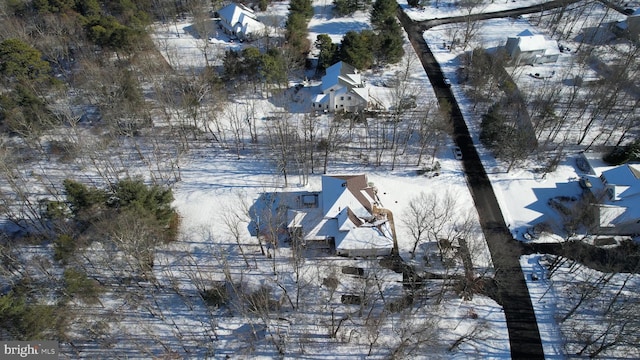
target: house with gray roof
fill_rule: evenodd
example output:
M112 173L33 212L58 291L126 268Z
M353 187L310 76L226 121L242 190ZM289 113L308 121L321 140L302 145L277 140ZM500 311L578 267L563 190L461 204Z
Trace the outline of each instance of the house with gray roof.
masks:
M312 100L312 110L316 111L331 112L341 111L352 112L356 112L361 111L367 108L369 103L369 90L357 69L351 65L341 61L326 69L326 73L322 78L321 93L314 96Z

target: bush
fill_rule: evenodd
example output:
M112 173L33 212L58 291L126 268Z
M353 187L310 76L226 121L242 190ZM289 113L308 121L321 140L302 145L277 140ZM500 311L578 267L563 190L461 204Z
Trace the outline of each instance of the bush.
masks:
M65 189L67 201L69 202L72 211L76 215L86 211L91 208L104 204L107 198L107 193L95 188L90 188L83 184L73 180L65 179L63 185Z
M161 228L164 236L164 241L172 241L177 237L177 233L179 222L179 217L176 211L170 206L174 199L171 189L154 186L148 186L139 179L125 179L116 184L113 196L109 201L109 205L121 212L126 212L142 218L147 218L158 227Z
M230 296L225 282L221 282L216 284L210 289L206 289L200 292L200 296L201 296L203 300L208 306L219 307L226 305L230 298Z
M603 158L604 161L611 165L618 165L632 161L636 161L640 160L640 140L637 140L632 143L628 145L624 146L618 146L613 149L607 154Z
M76 156L77 150L77 146L71 142L54 140L49 145L49 153L59 157L60 161L65 162L71 162Z
M68 219L71 215L70 211L68 207L64 202L58 201L49 200L45 199L40 201L39 203L41 211L41 215L44 219L51 220L61 220Z
M334 3L334 9L335 13L339 16L344 16L349 15L353 13L357 10L358 10L358 4L356 1L348 0L334 0L333 5Z
M603 155L603 160L607 163L611 165L619 165L624 163L628 161L629 157L626 147L616 147L607 154Z
M246 295L246 301L249 307L249 310L256 313L262 314L266 313L270 311L274 311L279 309L280 305L277 301L272 299L271 288L264 286L255 291L251 293Z

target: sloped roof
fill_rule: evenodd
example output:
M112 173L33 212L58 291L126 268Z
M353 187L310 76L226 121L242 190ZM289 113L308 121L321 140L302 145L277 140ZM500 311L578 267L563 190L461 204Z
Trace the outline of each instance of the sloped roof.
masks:
M362 225L363 221L355 215L351 209L347 207L341 210L337 217L338 221L338 231L350 231Z
M244 31L248 33L260 31L265 27L257 18L253 10L241 4L232 3L217 11L221 19L222 19L231 26L235 26L238 23L242 25Z
M528 29L525 30L520 33L516 35L519 37L532 36L535 34Z
M363 99L364 101L368 102L369 98L369 89L367 88L353 88L352 91L352 93Z
M336 250L361 250L384 249L393 249L393 241L376 228L371 228L369 227L365 228L359 227L347 232L341 232L335 239Z
M393 247L392 233L387 218L381 218L374 221L372 211L375 195L364 174L356 175L326 175L322 177L322 191L320 195L318 208L308 208L288 211L288 228L291 229L300 227L304 229L305 239L312 240L334 239L336 248L341 253L348 253L355 252L367 256L388 253Z
M341 61L332 65L326 69L326 74L322 78L322 84L321 89L323 92L338 84L342 84L350 88L358 86L362 83L362 78L355 67L347 63Z
M606 179L608 187L614 187L615 194L614 198L617 200L622 200L630 198L640 198L640 166L636 165L626 164L602 172L602 176ZM638 203L638 207L640 207L640 200Z
M219 16L227 21L232 24L239 22L243 22L242 20L252 19L258 21L253 10L241 4L232 3L218 10Z
M544 37L544 35L536 34L531 31L527 29L515 36L518 40L518 47L521 52L525 52L541 50L545 50L545 55L551 55L560 53L557 41L553 40L549 40Z
M314 96L312 100L313 103L327 103L329 100L329 95L325 94L318 94Z
M356 216L365 218L371 216L372 209L373 191L368 185L366 177L363 173L359 175L348 175L322 176L322 196L323 211L326 217L334 218L339 214L342 209L349 207Z
M600 220L601 226L610 226L631 221L634 222L640 219L640 165L625 164L602 172L601 176L605 178L607 182L606 188L612 191L613 199L605 203L600 205Z

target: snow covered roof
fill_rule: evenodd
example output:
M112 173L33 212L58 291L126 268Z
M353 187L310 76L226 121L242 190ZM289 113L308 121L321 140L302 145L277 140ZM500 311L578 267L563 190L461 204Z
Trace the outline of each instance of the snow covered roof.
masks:
M373 195L373 190L368 185L366 177L363 173L359 175L336 175L330 176L326 175L322 177L322 199L323 209L325 217L333 218L337 217L341 210L348 207L356 216L364 218L372 216Z
M518 34L517 35L518 37L533 36L534 36L534 33L529 30L530 29L525 29L525 30Z
M312 100L313 103L327 103L329 100L329 96L326 94L318 94L314 96Z
M362 79L356 68L347 63L340 61L326 69L326 74L322 78L322 85L321 89L323 92L337 85L341 84L349 88L362 86Z
M338 229L341 231L350 231L362 225L363 221L359 218L347 207L341 210L337 217L338 221Z
M369 89L367 88L353 88L351 92L364 100L368 102L369 96Z
M326 175L322 177L322 191L319 197L318 207L307 207L295 210L289 210L287 214L289 230L302 229L306 240L321 240L334 239L337 253L342 254L347 254L351 256L375 256L388 254L394 246L392 234L388 220L385 214L374 215L375 194L364 173L356 175Z
M393 248L393 242L391 238L385 236L381 231L376 228L366 227L367 228L359 227L349 231L341 232L335 237L336 250L340 252L350 250L364 250L387 249Z
M560 54L557 41L551 40L546 39L543 35L539 34L535 34L531 31L527 29L515 36L518 38L518 46L521 52L525 52L541 50L545 50L545 55Z
M263 30L265 26L257 18L253 10L241 4L232 3L218 10L219 17L223 20L223 25L229 25L230 27L234 27L239 24L242 28L242 31L247 34L250 33L255 33Z
M628 222L636 222L640 217L640 165L625 164L602 172L601 177L602 178L610 200L599 206L600 210L600 222L601 226L613 226Z
M224 19L229 23L234 24L238 22L242 22L247 21L251 19L258 21L253 10L241 4L232 3L218 10L219 16Z
M612 199L618 201L633 198L636 200L640 200L640 166L638 165L625 164L603 172L601 176L606 180L607 189L611 189L612 193ZM640 201L638 201L637 207L640 207Z

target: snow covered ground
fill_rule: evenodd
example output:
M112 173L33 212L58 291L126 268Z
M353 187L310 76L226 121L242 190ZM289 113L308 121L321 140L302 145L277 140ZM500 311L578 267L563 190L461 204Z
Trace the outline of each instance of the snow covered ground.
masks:
M405 340L409 343L416 333L431 341L409 358L504 359L510 357L508 335L502 309L496 302L482 295L466 301L451 293L438 305L431 301L438 293L438 282L428 288L424 306L407 313L377 313L370 318L358 313L358 306L341 304L340 296L366 292L377 302L382 297L395 299L403 292L399 276L369 260L340 258L321 250L303 261L300 277L296 279L294 255L290 246L274 249L268 246L269 257L262 255L257 239L249 234L248 221L242 214L261 194L276 191L320 191L320 175L311 175L307 185L294 180L285 188L281 177L266 160L243 152L239 158L225 150L209 147L195 147L182 167L181 181L174 187L175 205L182 218L180 240L158 250L154 269L155 283L133 284L144 290L139 299L120 298L117 289L107 295L101 308L84 308L80 310L94 315L91 321L107 315L121 319L116 325L108 325L67 351L71 354L97 357L109 348L114 356L136 358L178 355L199 357L272 358L278 355L280 336L289 338L287 352L293 358L366 358L386 358L390 348ZM455 80L459 54L441 46L450 36L445 25L427 32L425 38L449 78L485 165L489 172L507 223L517 238L533 225L555 215L546 200L555 196L579 193L578 172L574 166L575 151L562 161L556 170L543 175L526 167L508 173L477 140L479 118ZM399 220L406 211L408 203L420 193L455 194L460 215L476 211L459 161L454 159L449 144L436 155L441 167L438 176L416 176L416 166L405 165L393 171L339 161L332 163L329 173L365 173L378 189L382 205L395 214L400 255L410 260L412 244L406 225ZM195 38L188 19L157 26L153 40L169 64L178 71L199 71L209 62L220 65L224 50L245 47L217 33L212 40ZM570 281L558 286L549 280L540 254L521 259L538 318L546 357L556 359L564 358L564 339L556 320L557 308ZM242 291L254 291L262 286L269 286L288 310L299 293L301 302L314 305L299 310L278 312L279 320L269 319L267 315L240 309L222 310L206 306L198 294L202 287L226 280L237 281ZM336 18L330 15L331 3L326 0L315 0L316 14L309 23L311 41L320 33L328 33L336 43L347 30L369 29L367 13L356 13L354 17ZM483 23L480 43L491 48L503 44L506 36L534 26L526 18L489 20ZM466 14L453 6L453 1L438 1L423 10L407 10L415 20ZM491 262L482 233L478 232L469 239L474 267L480 273L490 269ZM385 68L383 73L365 73L376 97L387 100L390 95L383 82L402 69L402 65ZM411 73L412 83L428 102L434 97L427 78L408 46L408 57L414 58ZM537 1L518 1L481 5L476 10L485 12L530 5ZM278 22L287 11L288 2L277 2L262 15ZM366 268L370 272L366 280L340 273L343 266ZM261 119L275 109L269 99L254 100ZM333 276L339 279L333 293L324 282ZM546 67L530 71L563 73L558 69ZM536 81L523 75L522 83ZM335 326L345 318L341 331ZM74 324L80 331L85 324ZM270 126L261 120L259 127Z
M276 191L320 191L320 175L312 175L307 185L296 185L296 181L290 181L290 186L284 189L280 174L274 173L272 166L249 156L236 157L219 153L212 159L208 149L194 154L184 168L181 180L174 189L175 205L182 216L182 241L175 246L191 254L206 253L213 243L224 244L230 240L226 214L236 211L241 203L252 204L262 193ZM475 210L459 161L455 160L450 147L446 146L436 155L441 167L438 176L416 176L415 167L401 168L394 171L361 166L339 161L331 165L328 173L366 173L370 182L374 183L383 206L394 213L400 255L409 260L413 244L402 218L409 202L421 193L455 194L458 212L462 216ZM477 295L470 302L454 298L448 299L441 306L429 309L425 315L436 321L433 326L441 331L440 344L457 343L453 352L465 357L494 358L509 357L508 337L502 309L492 300ZM159 28L156 34L156 43L170 63L180 70L184 66L205 66L202 50L202 39L194 39L187 30L191 25L186 21L177 25L181 37L173 33L175 26ZM411 84L421 96L419 102L435 98L426 75L411 48L407 46L407 57L413 59L375 74L368 72L364 75L372 89L371 94L385 104L390 102L389 88L383 84L409 63L411 68ZM328 33L336 43L346 31L368 28L368 14L358 12L354 17L332 18L326 10L329 5L316 0L316 14L309 23L310 40L314 41L317 34ZM491 269L489 253L481 233L477 232L468 239L475 268L481 273ZM308 273L310 283L327 276L326 271L335 271L336 263L346 261L326 256L322 258L306 260L308 268L326 269L319 273L315 271ZM250 263L253 270L236 270L246 281L262 283L272 264L269 260ZM357 356L363 351L357 346L345 344L327 352L326 343L320 340L316 353L329 357L344 355ZM221 335L227 330L232 334L249 320L229 319L217 319ZM255 258L256 240L251 238L243 225L241 240ZM240 44L228 42L221 36L219 40L210 41L211 47L239 49ZM242 262L242 256L235 247L229 246L226 255L231 262ZM274 258L279 259L276 265L290 257L286 248L275 250ZM237 348L238 343L220 344L223 353ZM198 263L206 264L217 260L198 255ZM301 333L301 323L291 327L289 334ZM158 262L170 264L176 263L169 250L169 257ZM387 328L382 337L395 337L393 328ZM303 330L311 334L326 331L316 327ZM189 59L175 61L170 54L178 54ZM272 107L257 106L265 111L259 118L264 117ZM396 297L401 291L397 288L390 293ZM259 126L268 126L267 122L261 122ZM348 259L351 266L358 263ZM387 339L390 345L396 340ZM280 9L287 8L278 3Z
M191 249L206 247L208 241L225 238L222 212L232 211L240 199L249 203L263 192L282 191L319 190L320 176L311 176L307 185L294 185L284 189L279 177L269 167L250 158L235 159L229 156L225 161L219 157L213 163L205 155L193 159L176 190L176 206L184 217L183 230ZM524 240L523 235L531 226L543 221L553 221L554 211L548 204L548 199L561 195L565 196L578 195L581 190L576 182L580 174L574 165L577 152L569 152L555 171L542 174L524 166L509 173L480 145L478 139L479 119L457 82L456 71L459 65L459 52L449 50L441 44L450 42L452 24L429 30L424 36L446 74L454 84L452 88L460 103L469 127L491 178L506 221L517 238ZM442 168L438 177L414 176L414 170L400 170L392 171L342 164L333 165L329 172L344 173L365 173L378 189L383 205L397 215L404 212L409 201L421 192L449 192L457 194L461 210L473 210L473 205L460 166L448 149L437 155ZM489 324L492 335L486 337L487 343L458 348L464 355L482 358L508 358L508 339L501 309L492 301L477 296L473 301L449 300L438 316L440 323L460 334L470 333L479 323L468 323L470 318L483 319L483 327ZM546 358L564 358L563 336L556 321L557 312L556 305L562 289L551 288L538 254L521 258L521 262L528 281L544 344ZM327 33L336 44L346 31L368 29L368 14L359 12L347 18L334 18L330 12L331 4L319 0L314 2L316 13L309 23L309 39L313 42L318 34ZM478 39L473 44L493 49L504 44L507 36L514 35L526 29L542 30L535 27L535 19L526 16L519 19L499 19L483 21ZM422 10L406 8L406 3L399 2L414 20L421 20L469 14L469 10L459 9L448 1L433 2ZM520 86L535 86L536 80L527 73L555 74L558 82L570 75L565 64L570 64L570 55L564 55L559 64L530 67L513 73L521 74L518 81ZM203 59L202 53L198 51L197 40L187 36L177 37L166 34L162 36L162 44L175 43L178 48L192 48L191 57ZM534 0L487 4L475 7L471 12L489 12L532 5L543 2ZM378 97L385 98L384 79L394 72L393 67L380 74L366 74ZM395 221L399 237L400 254L405 258L410 258L411 242L401 221ZM490 262L486 247L482 247L482 255L474 258L474 266L481 268L490 267ZM418 69L414 74L415 83L428 86L426 75ZM356 349L346 346L330 354L357 354ZM549 235L537 241L562 241L562 237ZM236 48L240 45L221 40L220 46ZM236 326L229 322L218 327L230 329ZM319 266L334 259L312 261ZM483 244L482 234L474 240ZM201 234L218 234L211 239ZM282 2L276 10L286 9ZM453 313L446 310L452 308L458 309ZM578 45L568 41L568 47ZM180 51L182 57L189 53Z

